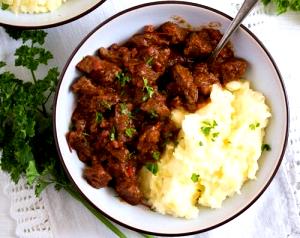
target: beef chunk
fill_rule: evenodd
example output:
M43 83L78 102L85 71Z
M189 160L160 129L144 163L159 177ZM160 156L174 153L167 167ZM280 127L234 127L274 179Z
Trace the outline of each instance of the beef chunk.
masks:
M88 74L88 75L98 83L103 84L111 83L115 80L116 76L121 70L116 64L109 62L105 60L101 60L99 57L93 56L86 56L76 65L77 69L84 73Z
M160 137L161 123L158 123L152 126L147 126L147 127L141 135L138 142L137 149L143 154L145 154L157 150L158 146L157 144L159 143Z
M92 157L93 151L88 142L86 137L87 137L83 132L77 131L72 131L67 134L67 140L69 145L72 149L76 150L79 158L82 162L86 162L90 160Z
M247 63L246 61L242 59L233 58L231 59L230 59L221 64L220 69L221 76L224 84L228 83L227 82L241 79L241 77L245 74L247 67Z
M193 81L193 77L190 71L186 68L178 64L172 68L172 71L173 77L177 85L182 93L184 94L185 98L189 104L194 104L197 102L198 98L198 91L197 87L194 83Z
M213 50L214 49L210 41L209 35L206 30L200 30L202 31L194 32L190 33L186 42L186 44L184 50L184 55L190 57L197 57L204 56L210 54Z
M127 44L132 45L138 48L144 47L148 47L152 45L162 46L166 46L169 44L168 41L165 40L160 37L158 33L145 33L143 34L139 34L135 35L129 40Z
M163 33L170 39L170 43L173 44L183 43L185 40L189 32L186 28L182 28L176 24L171 22L167 22L160 26L159 30Z
M126 180L117 181L115 188L117 193L121 196L120 197L130 204L132 205L136 205L140 203L142 199L142 195L138 187L136 179L134 180L130 180L126 179Z
M199 90L202 94L206 96L210 95L211 89L212 89L212 85L219 82L218 78L212 73L209 72L207 64L203 63L201 63L196 65L193 72L194 82L197 86Z
M84 169L83 176L87 181L89 184L95 188L100 188L105 187L109 184L108 183L112 178L104 169L100 163L96 163L98 164L95 164L91 167L87 167Z
M89 95L96 95L98 94L98 90L96 86L92 84L91 80L83 76L84 77L80 77L74 84L72 84L71 88L74 93L77 93Z
M152 98L149 99L141 105L141 110L142 110L149 113L151 116L152 117L158 117L162 118L167 117L170 115L170 111L167 106L166 103L166 97L163 95L159 93L155 93Z
M129 61L130 59L135 58L136 54L137 56L137 51L135 48L131 49L128 48L124 46L120 46L116 44L114 44L107 49L103 47L101 47L98 51L99 56L104 59L111 62L115 63L120 66Z

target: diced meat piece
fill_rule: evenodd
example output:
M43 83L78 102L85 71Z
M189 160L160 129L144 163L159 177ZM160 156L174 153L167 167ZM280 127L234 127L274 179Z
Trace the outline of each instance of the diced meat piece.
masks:
M171 50L171 51L168 62L168 67L175 66L173 65L179 64L183 64L185 61L184 57L178 52L174 50Z
M112 178L104 169L100 163L96 163L98 164L93 164L93 166L91 167L87 167L84 169L83 176L87 181L89 184L95 188L100 188L105 187L109 184L108 183Z
M177 63L172 69L173 78L181 91L184 95L186 99L189 104L194 104L197 102L198 98L198 91L197 87L194 83L193 81L193 77L190 71L186 68L178 64Z
M137 185L136 168L135 164L130 160L131 161L122 162L118 162L114 160L110 160L108 164L107 165L107 169L111 175L115 178L116 182L115 188L117 193L127 202L133 205L139 204L142 198L142 195Z
M159 73L156 72L149 66L144 62L143 61L133 60L135 61L130 61L127 66L127 67L129 71L132 75L132 83L136 86L140 88L144 87L144 85L143 78L148 80L149 85L150 85L154 83L158 78L159 77Z
M157 144L158 144L160 139L161 123L158 122L158 123L152 126L148 126L145 130L141 135L138 142L137 149L143 154L145 154L152 151L156 151L158 146Z
M202 31L194 32L190 33L186 41L186 44L184 50L184 55L188 56L189 57L199 57L204 56L210 54L213 50L214 49L210 41L209 35L208 34L206 30L200 30Z
M152 25L147 25L145 26L143 31L145 32L143 33L151 33L155 31L155 27Z
M96 95L98 92L98 90L96 86L92 84L91 80L83 76L84 77L80 77L76 82L72 84L71 88L74 93L79 93L89 95Z
M180 128L177 127L175 123L171 120L170 119L165 121L162 127L161 134L162 139L166 142L169 141L175 141L177 138Z
M203 30L203 31L207 31L208 34L211 42L212 46L215 48L221 39L223 35L222 34L219 30L211 28L206 28L204 29Z
M128 159L130 154L129 150L122 145L122 143L120 143L117 141L110 141L106 146L107 151L109 151L113 157L118 159L120 161L124 161Z
M158 33L152 32L154 33L147 33L134 35L128 42L129 45L133 45L139 48L142 47L148 47L152 45L162 46L166 46L169 44L168 41L165 40L160 37Z
M116 76L121 70L116 64L109 62L105 60L101 60L99 57L93 56L87 56L81 60L77 65L77 69L84 73L88 74L88 75L98 83L103 84L111 83L115 81Z
M246 61L242 59L233 58L229 60L228 60L221 64L220 69L221 76L224 84L225 84L230 81L242 79L240 78L243 77L246 71L247 67L247 63Z
M132 205L136 205L140 203L142 199L142 195L138 187L136 179L134 180L125 180L117 181L115 188L120 197L130 204Z
M76 150L79 158L82 162L86 162L90 160L92 157L93 151L88 142L86 136L88 136L89 135L84 135L84 133L75 131L72 131L67 134L67 140L69 145L72 149Z
M115 90L111 88L106 87L108 88L100 87L99 85L98 89L99 91L98 95L91 97L79 97L78 99L78 103L82 106L80 107L85 108L86 111L95 113L98 112L104 112L111 109L113 105L117 104L120 100L119 96Z
M210 95L211 89L212 89L212 85L219 82L218 78L212 73L209 72L207 64L203 63L200 63L195 66L193 73L194 82L197 86L199 90L202 94L207 96Z
M142 110L151 114L155 117L156 116L160 117L161 118L167 117L170 115L170 111L167 106L166 103L166 97L163 95L159 93L155 93L152 98L149 99L141 105L141 110Z
M156 72L164 73L162 72L164 72L168 62L170 54L170 49L168 48L162 48L154 46L149 46L151 47L148 47L140 49L139 53L139 57L149 66Z
M170 40L171 44L175 44L182 43L184 42L189 32L187 29L181 27L174 23L170 22L165 22L167 23L162 24L159 29L162 33L166 34Z
M118 44L113 44L112 46L107 49L103 47L101 47L98 51L99 56L104 59L117 64L120 66L127 62L131 59L135 57L137 55L137 51L134 47L134 49L128 49L127 47L116 45Z

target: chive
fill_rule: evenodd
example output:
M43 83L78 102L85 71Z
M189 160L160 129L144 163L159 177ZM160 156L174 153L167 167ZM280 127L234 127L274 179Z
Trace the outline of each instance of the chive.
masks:
M74 198L84 205L91 213L107 227L113 232L120 238L126 238L128 237L124 234L112 223L99 212L88 202L82 197L78 191L70 186L64 186L65 190Z
M191 179L194 183L198 182L199 178L200 175L198 174L193 173L191 177Z

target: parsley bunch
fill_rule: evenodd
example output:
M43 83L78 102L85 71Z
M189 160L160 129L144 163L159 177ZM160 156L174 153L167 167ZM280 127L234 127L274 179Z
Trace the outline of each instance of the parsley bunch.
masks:
M0 163L1 169L9 173L13 181L17 183L24 174L29 185L35 184L35 190L36 196L40 195L44 188L51 184L57 189L63 188L73 197L81 203L120 238L127 238L120 230L104 217L84 199L70 182L60 164L56 150L52 130L52 110L47 109L46 105L50 99L55 90L58 80L59 73L56 67L50 68L43 78L37 78L37 71L40 65L47 65L49 60L53 58L52 53L43 47L47 33L41 30L29 31L23 31L12 29L6 29L7 33L16 40L22 40L22 45L15 51L15 66L21 66L29 70L31 78L19 80L13 73L2 70L7 63L0 61L0 148L2 152ZM146 237L152 237L147 235L141 234ZM100 114L98 119L101 120Z
M289 10L296 11L300 11L300 0L262 0L262 1L264 5L269 5L267 4L273 3L276 7L276 11L277 9L278 14L281 14Z

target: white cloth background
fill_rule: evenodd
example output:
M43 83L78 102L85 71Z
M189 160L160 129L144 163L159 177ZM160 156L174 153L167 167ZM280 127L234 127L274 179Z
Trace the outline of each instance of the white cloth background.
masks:
M299 69L300 40L300 13L290 13L278 16L269 8L264 12L262 6L258 5L246 20L244 24L260 38L272 54L280 69L287 88L290 104L291 121L289 142L286 154L278 173L269 187L257 202L241 215L232 221L214 230L190 237L212 238L227 237L233 238L238 237L249 238L256 237L293 238L300 237L300 126L299 122L300 112L300 96L298 92L300 85L298 73ZM83 237L104 237L110 238L117 237L102 224L80 204L63 191L57 192L52 188L48 188L39 199L35 198L33 190L22 181L17 185L10 182L6 174L0 172L0 237L41 237L45 238L52 237L78 238ZM108 0L103 5L88 15L72 23L47 30L48 34L46 47L52 51L54 55L53 65L57 65L62 69L70 54L87 33L97 26L100 22L118 12L131 6L150 1L138 0ZM211 6L234 16L242 0L193 0L196 2ZM16 44L5 33L0 27L0 60L13 63L13 55ZM130 237L142 237L137 233L121 228ZM17 75L23 73L18 70Z

